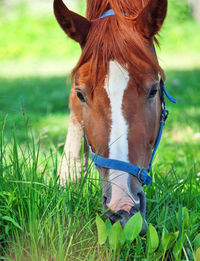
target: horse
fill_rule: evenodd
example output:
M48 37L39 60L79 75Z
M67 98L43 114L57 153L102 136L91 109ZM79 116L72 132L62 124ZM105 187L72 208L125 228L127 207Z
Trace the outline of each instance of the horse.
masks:
M80 44L82 51L80 58L72 73L73 77L73 82L69 100L70 114L70 121L62 159L59 169L60 180L63 185L75 168L81 168L81 139L85 139L85 163L87 163L88 150L91 151L91 158L95 163L102 181L102 203L105 214L113 223L120 221L122 228L133 215L140 211L143 218L143 227L141 232L145 233L147 227L146 216L146 197L142 186L151 183L151 178L148 174L151 169L153 158L160 141L164 124L168 114L165 107L164 96L166 95L173 102L177 102L167 92L165 88L165 74L158 61L155 50L154 43L158 43L157 36L161 28L167 13L167 0L87 0L86 18L68 9L62 0L54 0L54 10L55 16L60 26L69 37Z

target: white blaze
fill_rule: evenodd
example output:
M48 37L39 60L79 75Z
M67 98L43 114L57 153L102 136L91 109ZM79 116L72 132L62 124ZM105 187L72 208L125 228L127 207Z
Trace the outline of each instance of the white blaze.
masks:
M111 113L111 130L109 144L109 158L115 159L127 162L129 162L128 157L128 126L127 122L124 117L122 108L124 93L127 87L129 80L129 74L120 64L115 61L110 61L109 68L109 76L106 78L105 87L108 97L110 101ZM129 174L121 171L113 170L109 170L109 180L112 185L112 191L111 200L108 207L114 211L122 209L129 211L133 203L133 197L129 194L128 181ZM134 200L135 204L140 202L137 202Z
M109 70L109 76L106 82L105 88L107 92L110 101L111 111L111 119L112 123L111 128L109 147L109 157L111 158L120 160L128 162L128 141L127 137L128 133L128 126L126 121L123 115L122 109L123 97L129 81L129 73L118 63L111 60Z

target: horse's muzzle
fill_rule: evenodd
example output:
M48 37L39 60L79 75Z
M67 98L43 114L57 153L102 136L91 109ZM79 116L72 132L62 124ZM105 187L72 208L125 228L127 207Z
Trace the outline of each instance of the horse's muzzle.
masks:
M140 235L144 235L146 233L148 226L145 218L146 208L146 197L144 192L143 191L139 193L138 196L140 200L140 204L139 205L135 205L131 208L129 212L128 212L124 210L119 210L118 212L114 213L107 209L106 204L105 197L103 202L104 210L106 210L106 212L105 216L110 219L111 223L113 224L119 220L122 227L123 228L124 228L129 219L133 216L134 216L139 210L143 218L143 224L142 229L140 233Z

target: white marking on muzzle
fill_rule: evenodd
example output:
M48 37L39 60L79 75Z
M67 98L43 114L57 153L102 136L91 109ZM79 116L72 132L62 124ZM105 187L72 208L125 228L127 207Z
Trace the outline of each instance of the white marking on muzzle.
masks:
M109 158L115 159L127 162L129 162L128 157L128 125L123 115L123 110L122 108L124 93L127 87L129 80L129 74L120 64L115 61L110 61L109 68L109 75L106 79L105 86L110 102L111 112L111 121L112 121L110 137L109 148ZM110 169L109 172L109 180L111 183L112 191L111 200L107 206L112 210L116 212L122 209L129 211L132 206L139 203L139 201L135 200L130 193L128 184L129 174L123 172Z

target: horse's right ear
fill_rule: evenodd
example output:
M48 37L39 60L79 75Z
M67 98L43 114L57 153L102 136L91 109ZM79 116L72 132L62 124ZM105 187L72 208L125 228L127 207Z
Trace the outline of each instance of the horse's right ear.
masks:
M62 0L54 0L54 13L57 20L61 27L68 36L79 43L82 47L84 46L89 30L91 24L90 23L87 19L69 10L65 5Z

